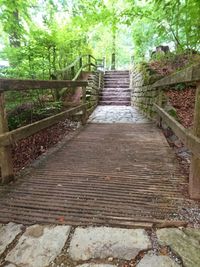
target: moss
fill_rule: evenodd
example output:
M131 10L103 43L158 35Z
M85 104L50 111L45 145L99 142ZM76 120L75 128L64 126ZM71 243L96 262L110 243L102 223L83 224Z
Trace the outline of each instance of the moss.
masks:
M158 74L155 70L151 69L148 63L144 62L142 62L136 66L136 70L141 73L142 73L142 74L144 81L144 85L147 85L152 84L163 77L163 76Z
M176 109L172 106L171 105L167 105L165 108L165 109L170 116L171 116L178 121L179 121L179 120Z
M172 109L168 111L169 115L170 115L176 119L178 118L177 113L175 109Z

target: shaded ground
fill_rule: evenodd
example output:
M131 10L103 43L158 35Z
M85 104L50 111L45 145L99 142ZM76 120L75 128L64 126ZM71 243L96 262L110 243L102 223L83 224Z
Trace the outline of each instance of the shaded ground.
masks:
M58 150L32 169L29 173L10 186L1 188L0 215L0 222L14 221L26 224L39 223L66 223L76 225L86 225L90 224L105 225L131 225L138 221L143 222L153 222L157 220L180 220L179 215L183 208L189 208L194 207L196 202L190 200L182 193L181 188L187 188L187 179L179 171L179 167L172 150L168 145L161 131L151 123L117 123L113 124L89 124L84 128L73 139L66 143Z
M12 150L13 161L14 167L15 172L16 172L28 165L39 156L44 153L48 149L59 142L66 135L71 132L76 130L78 126L78 122L73 122L69 120L64 120L66 121L60 122L31 136L16 143Z

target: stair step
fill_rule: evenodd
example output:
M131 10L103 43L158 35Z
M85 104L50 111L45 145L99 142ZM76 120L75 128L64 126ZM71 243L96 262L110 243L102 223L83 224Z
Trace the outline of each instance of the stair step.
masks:
M116 93L120 92L125 93L126 92L130 92L130 88L123 88L117 87L113 88L109 87L111 88L105 88L100 92L104 92L109 93L107 92L111 93L111 94L116 92Z
M129 74L129 71L105 71L105 74L113 74L111 75L118 74Z
M99 96L103 96L107 97L105 96L109 97L111 96L118 97L116 96L121 97L126 97L131 96L130 92L111 92L113 93L107 92L101 92L100 91Z
M120 96L101 96L100 99L102 101L130 101L131 99L131 97L129 96L124 96L126 97Z
M108 84L104 85L104 87L105 89L110 88L122 89L123 88L129 89L129 85L119 84L116 85L112 84Z
M131 105L130 101L101 101L100 100L99 105L123 105L130 106Z
M125 85L129 85L129 82L124 82L119 80L117 81L112 81L108 80L110 81L104 81L104 85L111 84L115 84L116 85L120 84Z
M129 82L130 78L129 80L129 77L115 77L111 76L113 77L106 77L108 76L104 77L104 81L114 81L119 80L124 82L125 81Z
M104 84L128 84L128 86L130 82L128 81L122 81L124 80L120 81L122 80L120 79L116 80L104 80Z
M131 103L131 98L130 87L129 89L130 84L129 71L106 71L104 77L104 87L102 91L101 91L99 95L100 99L99 104L102 105L130 105Z
M114 77L119 76L128 76L129 78L129 73L104 73L104 76Z
M130 75L104 75L104 79L130 79L129 76Z

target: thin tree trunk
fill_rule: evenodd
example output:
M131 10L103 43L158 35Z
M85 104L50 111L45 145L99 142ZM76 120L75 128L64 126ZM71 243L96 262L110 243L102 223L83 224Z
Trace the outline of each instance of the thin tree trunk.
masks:
M17 33L17 29L21 28L20 27L19 20L19 13L17 9L15 10L14 10L12 14L13 14L13 17L15 26L13 30L9 35L10 46L15 47L20 47L20 37L18 31Z

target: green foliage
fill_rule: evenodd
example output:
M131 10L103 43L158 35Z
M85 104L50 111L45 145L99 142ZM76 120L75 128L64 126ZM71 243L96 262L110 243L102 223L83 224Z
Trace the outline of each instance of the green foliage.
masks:
M140 60L149 55L154 50L157 45L168 44L176 49L176 51L183 51L186 49L200 50L200 33L199 29L200 25L200 1L198 0L158 0L150 0L145 2L129 0L129 5L123 14L125 22L132 27L132 33L135 50L134 52L136 60Z
M110 67L111 53L115 52L117 54L118 66L127 64L130 60L130 57L133 53L136 61L146 58L159 44L169 44L179 50L191 49L200 50L200 33L199 29L200 25L200 2L197 0L152 0L144 1L120 0L116 1L112 0L74 0L70 1L62 0L45 0L41 6L39 0L25 0L12 1L0 0L0 16L1 20L0 27L2 34L0 41L4 43L5 49L1 52L0 57L4 59L8 59L11 67L7 70L5 75L9 77L23 77L49 79L51 73L63 68L81 54L87 53L91 53L100 58L105 56Z
M187 87L188 86L184 83L180 83L176 85L175 84L175 89L178 90L185 90Z
M0 59L9 61L9 67L0 68L0 77L24 78L33 79L50 79L52 74L59 70L64 68L81 55L92 54L97 58L106 58L107 68L111 66L111 54L116 53L117 68L129 68L130 59L133 54L135 63L143 61L150 57L156 46L167 45L175 49L175 54L187 50L191 52L200 51L200 0L150 0L146 1L134 0L52 0L0 0ZM45 105L44 111L41 101L41 92L34 91L24 98L18 93L8 96L8 110L14 109L24 103L34 103L34 111L36 105L37 115L31 111L26 111L24 116L28 118L46 114L48 109ZM166 55L156 54L154 59L165 64L166 60L177 60L173 52ZM140 64L140 69L144 74L146 83L151 82L150 78L152 74L145 64ZM10 118L10 128L16 127L24 123L23 114L19 121L16 117ZM49 101L50 106L54 106L53 102ZM40 108L35 104L40 102ZM191 55L193 61L195 56ZM61 94L65 95L64 90Z
M165 108L170 116L171 116L178 121L179 121L179 120L176 109L174 107L170 106L169 106Z
M13 109L11 110L13 111L8 112L8 125L10 130L16 129L17 128L34 122L48 117L54 115L62 110L62 104L63 103L55 101L57 102L47 102L42 105L36 102L34 103L27 103L19 105Z

